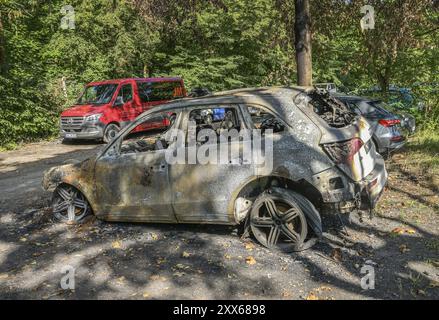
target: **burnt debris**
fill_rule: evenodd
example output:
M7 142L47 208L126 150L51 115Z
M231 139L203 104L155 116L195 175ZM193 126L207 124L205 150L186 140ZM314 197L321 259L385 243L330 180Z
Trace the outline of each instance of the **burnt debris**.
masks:
M352 124L355 120L357 116L354 112L349 109L345 104L331 96L328 91L322 90L317 89L308 94L311 99L310 102L314 109L314 112L317 114L326 122L332 127L339 128Z

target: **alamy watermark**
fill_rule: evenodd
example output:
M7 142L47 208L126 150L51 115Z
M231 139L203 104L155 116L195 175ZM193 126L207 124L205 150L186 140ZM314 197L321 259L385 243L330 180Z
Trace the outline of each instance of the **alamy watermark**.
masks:
M172 141L171 145L166 151L166 162L171 165L178 164L221 165L242 165L251 164L269 170L273 169L273 129L268 129L263 131L259 129L243 129L239 131L235 129L225 129L218 131L208 128L202 129L197 132L197 127L195 122L190 122L188 127L187 136L187 144L185 131L177 129L171 129L165 133L165 141Z
M374 7L370 5L363 5L360 10L364 15L361 19L360 21L360 25L362 30L370 30L375 28L375 14Z
M365 274L361 279L361 288L364 290L371 290L375 289L375 267L374 269L375 264L372 260L367 260L365 266L364 264L360 270L361 274Z
M76 269L70 265L66 265L62 267L61 271L64 275L62 277L60 281L60 285L63 290L74 290L75 288L75 273Z
M61 19L61 23L60 25L61 29L66 30L70 30L75 29L75 11L72 5L65 5L61 8L60 12L64 15Z

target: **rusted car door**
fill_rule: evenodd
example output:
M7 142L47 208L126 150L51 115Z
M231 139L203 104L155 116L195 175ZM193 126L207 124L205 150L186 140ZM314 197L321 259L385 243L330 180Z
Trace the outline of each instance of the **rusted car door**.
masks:
M124 154L101 157L96 163L95 172L96 189L98 200L103 209L96 214L108 220L152 222L176 222L171 203L172 197L169 182L169 169L165 158L166 149L146 152L130 154Z
M242 152L238 152L242 149L242 143L236 142L228 142L228 148L236 152L230 152L229 162L213 164L211 163L201 164L198 158L195 164L191 164L187 162L184 164L170 164L170 173L171 187L174 198L173 203L174 211L178 222L189 223L213 223L230 224L234 223L234 218L229 209L230 201L234 191L254 174L254 168L252 163L243 163ZM184 116L182 127L187 134L190 109ZM185 150L185 154L190 155L192 152L186 140ZM238 106L233 106L235 109L242 125L242 118ZM218 155L220 151L219 143L216 147ZM217 108L217 105L204 108Z

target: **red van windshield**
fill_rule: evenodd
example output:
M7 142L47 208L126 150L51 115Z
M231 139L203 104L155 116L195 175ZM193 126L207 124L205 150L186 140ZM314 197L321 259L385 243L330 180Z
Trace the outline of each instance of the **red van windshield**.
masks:
M101 85L87 86L81 96L78 100L77 104L83 105L86 104L93 104L97 105L109 103L118 85L116 84L103 84Z

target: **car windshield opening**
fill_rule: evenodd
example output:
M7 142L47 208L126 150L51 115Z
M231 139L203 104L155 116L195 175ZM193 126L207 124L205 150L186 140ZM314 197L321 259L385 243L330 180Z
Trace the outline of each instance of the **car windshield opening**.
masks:
M117 87L117 84L103 84L101 85L87 86L81 96L78 100L77 104L83 105L86 104L92 104L96 105L109 103Z

